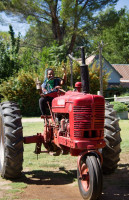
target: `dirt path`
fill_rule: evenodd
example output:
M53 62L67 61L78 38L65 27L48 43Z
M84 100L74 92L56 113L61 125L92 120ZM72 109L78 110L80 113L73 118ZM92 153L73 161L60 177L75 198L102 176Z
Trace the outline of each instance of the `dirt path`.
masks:
M80 194L78 189L77 182L73 182L73 181L76 177L76 170L72 170L64 171L68 173L63 173L63 170L55 171L49 171L38 170L38 169L34 171L29 171L23 172L25 176L21 179L18 181L22 182L27 183L27 188L23 190L25 191L23 193L19 194L18 199L23 200L81 200L82 198ZM104 176L103 183L103 189L102 193L101 200L129 200L129 154L121 153L121 160L117 169L112 175L108 175Z

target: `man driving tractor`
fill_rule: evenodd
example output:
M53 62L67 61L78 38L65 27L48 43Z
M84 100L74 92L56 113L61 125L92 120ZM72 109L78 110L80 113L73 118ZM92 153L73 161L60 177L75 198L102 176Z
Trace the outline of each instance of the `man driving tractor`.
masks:
M45 96L45 94L51 93L53 92L57 92L61 87L64 83L66 79L66 73L64 73L63 78L63 79L56 77L54 77L54 73L53 69L49 68L45 70L45 79L42 85L41 84L42 91L41 98L39 100L39 105L42 115L47 115L47 109L46 109L48 106L47 102L49 102L49 103L51 107L51 103L54 97L49 96Z

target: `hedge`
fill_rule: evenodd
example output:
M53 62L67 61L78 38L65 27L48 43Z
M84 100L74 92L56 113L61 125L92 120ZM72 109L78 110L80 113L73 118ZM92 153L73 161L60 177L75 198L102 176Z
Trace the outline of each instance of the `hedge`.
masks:
M2 95L2 101L7 101L5 100L17 102L19 104L21 111L22 115L27 116L36 116L40 115L39 104L39 100L40 96L37 90L36 89L35 81L37 76L35 73L33 74L29 72L26 72L22 70L21 70L14 76L16 77L11 77L6 81L2 82L0 90L0 95Z

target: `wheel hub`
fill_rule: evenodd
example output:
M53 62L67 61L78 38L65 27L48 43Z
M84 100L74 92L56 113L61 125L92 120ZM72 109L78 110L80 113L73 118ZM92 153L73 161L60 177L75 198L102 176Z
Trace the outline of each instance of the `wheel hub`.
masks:
M81 173L82 175L81 182L84 190L87 191L89 190L89 180L90 182L89 177L89 171L87 166L84 162L83 165L81 167Z

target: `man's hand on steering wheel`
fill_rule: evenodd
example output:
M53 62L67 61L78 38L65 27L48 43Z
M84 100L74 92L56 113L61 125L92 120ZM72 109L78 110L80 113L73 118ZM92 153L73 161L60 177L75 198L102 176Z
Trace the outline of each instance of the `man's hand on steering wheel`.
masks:
M58 77L51 77L47 82L48 85L49 83L49 81L52 80L59 79L60 81L60 83L61 85L55 86L52 90L56 89L60 89L61 87L62 84L61 83L63 80L62 78Z
M60 89L62 87L60 86L56 86L52 89Z
M53 92L57 92L61 87L62 86L58 85L56 86L52 89L49 91L45 90L47 89L42 88L42 91L43 93L39 95L44 96L48 96L46 95ZM60 82L63 80L59 77L51 77L47 82L46 84L49 84L49 81L52 80L56 79L60 79Z

